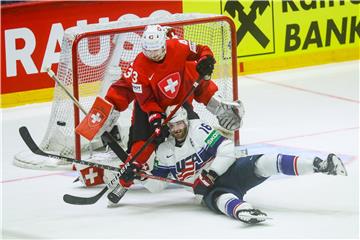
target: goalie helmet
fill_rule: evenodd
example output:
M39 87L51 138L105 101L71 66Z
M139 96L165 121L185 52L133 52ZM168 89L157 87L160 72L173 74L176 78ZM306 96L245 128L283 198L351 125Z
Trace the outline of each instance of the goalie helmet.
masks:
M150 59L154 61L159 61L163 59L166 53L166 33L163 28L159 25L148 25L145 29L142 36L141 41L141 43L144 55Z

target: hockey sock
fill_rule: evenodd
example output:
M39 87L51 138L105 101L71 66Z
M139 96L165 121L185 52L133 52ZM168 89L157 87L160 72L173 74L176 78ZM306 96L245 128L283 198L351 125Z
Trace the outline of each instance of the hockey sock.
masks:
M277 157L277 163L276 161L277 167L277 171L286 175L299 175L298 172L298 168L297 164L299 156L288 155L278 154Z
M292 175L302 175L312 173L314 173L313 161L314 161L312 157L300 156L281 154L274 154L265 154L261 156L258 160L256 160L254 173L258 176L264 177L268 177L279 174Z
M308 173L312 173L314 172L313 167L313 160L312 158L289 155L279 154L277 156L277 164L276 162L278 172L287 175L303 175Z

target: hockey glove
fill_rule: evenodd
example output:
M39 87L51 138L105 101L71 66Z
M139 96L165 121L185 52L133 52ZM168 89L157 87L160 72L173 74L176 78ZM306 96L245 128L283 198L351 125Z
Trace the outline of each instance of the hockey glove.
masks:
M121 175L120 180L120 184L124 187L128 188L133 184L133 180L137 178L137 173L141 171L142 167L143 166L139 163L135 161L128 165L124 173Z
M198 62L196 66L196 69L200 76L204 76L204 80L209 80L211 75L212 74L214 69L215 59L211 56L204 56L198 60Z
M158 112L154 112L149 115L149 121L151 132L156 134L156 139L155 137L154 142L158 145L163 142L165 141L166 135L164 131L162 131L162 127L161 127L163 119L164 119L164 114Z
M221 126L226 129L232 131L239 129L242 125L242 120L245 113L244 107L241 101L239 100L232 102L223 101L220 96L218 96L214 95L210 100L207 105L206 107L211 113L215 114L217 118L220 125Z
M207 194L212 188L218 176L217 173L212 170L211 169L208 173L206 170L202 170L201 174L199 176L194 182L193 188L194 194L203 196Z

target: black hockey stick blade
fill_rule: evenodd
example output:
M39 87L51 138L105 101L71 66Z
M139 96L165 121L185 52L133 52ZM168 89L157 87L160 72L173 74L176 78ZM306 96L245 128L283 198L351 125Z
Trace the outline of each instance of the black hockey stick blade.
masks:
M78 205L90 205L95 203L105 194L108 189L107 185L103 190L96 195L92 197L80 197L67 194L64 195L63 198L64 201L69 204Z
M30 150L35 154L47 157L52 158L59 160L61 160L72 163L78 163L87 165L86 162L87 161L82 161L72 158L58 155L44 152L44 151L40 149L31 136L31 135L28 130L27 127L23 126L19 128L19 132L23 140Z
M48 156L48 154L47 154L40 149L31 136L27 128L28 127L23 126L19 128L19 132L22 138L25 143L33 153L38 154L36 155Z
M77 160L46 153L40 149L31 136L28 130L25 126L19 128L19 132L22 138L31 151L35 154L44 156L49 157L53 157L70 161L76 162ZM108 189L107 185L103 190L96 195L92 197L79 197L66 194L63 196L63 200L67 203L77 205L88 205L96 203L106 192Z

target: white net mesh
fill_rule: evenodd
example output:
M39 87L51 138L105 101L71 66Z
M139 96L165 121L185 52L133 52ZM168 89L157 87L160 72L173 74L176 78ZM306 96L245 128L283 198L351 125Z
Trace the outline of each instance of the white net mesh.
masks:
M125 72L127 68L141 50L140 40L144 26L150 24L159 24L173 27L178 37L193 41L198 44L208 45L214 53L216 62L213 79L219 87L219 92L226 100L234 100L233 91L234 85L232 71L232 61L237 61L231 57L231 34L230 25L225 20L219 20L217 15L191 14L174 14L165 16L127 20L121 20L116 22L88 25L81 27L74 27L66 30L63 41L61 55L57 75L71 93L79 97L79 101L85 110L89 111L97 95L104 96L111 83L119 79L121 73ZM74 129L75 124L74 117L74 112L79 111L73 107L73 103L60 87L56 86L55 90L51 115L46 133L40 146L43 150L67 156L75 156L76 151L85 152L89 150L89 142L81 137L81 147L76 148L75 144ZM200 116L214 126L218 125L216 118L210 113L206 109L202 104L194 103L195 110ZM125 113L121 113L120 122L122 138L127 139L127 129L130 125L130 108ZM92 150L102 146L100 139L95 139L92 143ZM76 60L75 71L73 71L73 56ZM74 48L77 56L71 55ZM80 120L85 116L80 112Z

